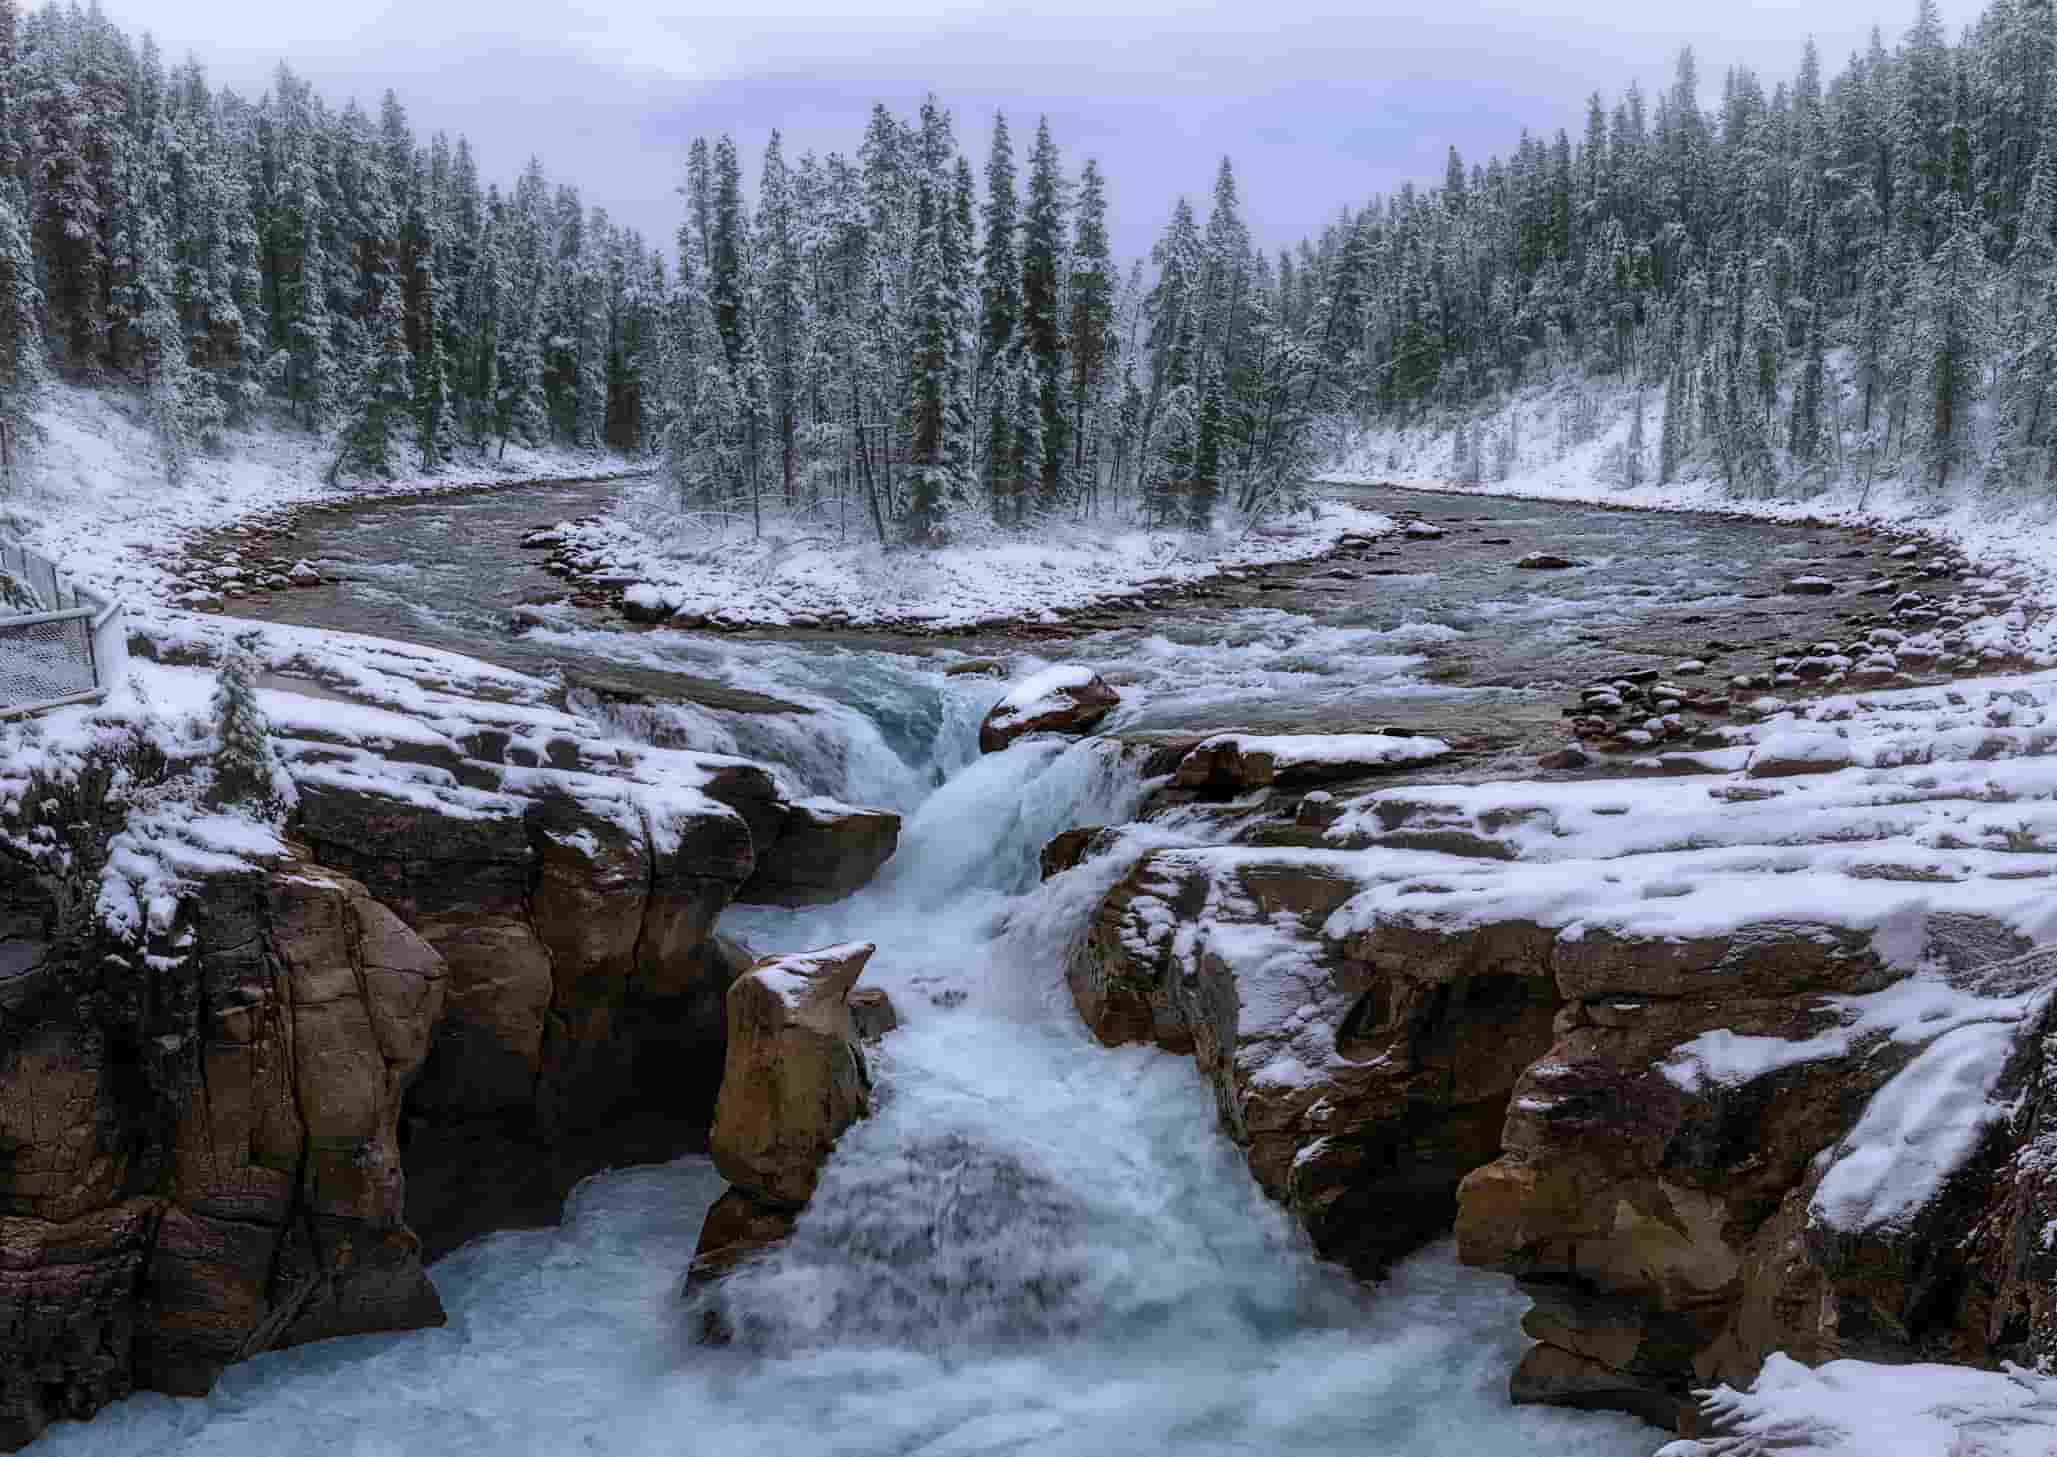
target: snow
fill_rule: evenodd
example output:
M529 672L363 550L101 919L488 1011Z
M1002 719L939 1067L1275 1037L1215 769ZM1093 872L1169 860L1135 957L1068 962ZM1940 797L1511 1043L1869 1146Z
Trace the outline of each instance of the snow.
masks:
M1350 536L1378 537L1396 530L1391 518L1340 503L1324 503L1315 516L1268 520L1250 531L1203 534L1148 530L1117 523L1050 521L1027 537L978 521L963 523L948 546L922 551L880 546L856 520L841 525L779 515L768 517L760 538L679 513L666 489L656 483L631 491L595 520L564 524L553 531L583 577L629 582L630 599L643 609L667 608L684 621L723 627L893 626L913 630L941 630L1017 621L1054 621L1056 613L1141 602L1231 570L1321 557Z
M1772 1354L1747 1393L1723 1386L1708 1395L1703 1404L1721 1435L1672 1442L1659 1449L1657 1457L1917 1457L2047 1457L2057 1449L2057 1378L2010 1366L1996 1372L1930 1362L1888 1366L1844 1358L1811 1369L1781 1353Z
M1264 735L1231 733L1211 736L1193 749L1194 755L1233 745L1242 755L1267 755L1280 773L1299 768L1328 765L1345 766L1388 767L1430 762L1451 753L1448 742L1427 736L1363 734L1305 735Z
M1933 1199L1973 1153L1986 1130L2011 1112L1991 1097L2007 1063L2018 1028L2008 1022L1980 1022L1945 1033L1874 1095L1857 1123L1839 1144L1810 1204L1809 1215L1841 1231L1896 1228Z
M1093 669L1079 665L1059 664L1044 669L1011 686L994 710L997 716L1009 722L1036 716L1065 707L1071 700L1071 693L1086 688L1097 675Z
M15 536L47 556L72 578L106 595L123 597L131 607L174 600L186 590L171 569L180 553L200 534L234 524L266 522L299 507L353 497L449 492L523 481L629 476L649 469L623 457L557 449L533 450L511 443L503 458L455 461L429 477L384 481L347 478L332 488L325 479L335 451L327 439L271 425L229 430L220 455L195 455L180 486L165 484L158 444L136 401L119 392L52 382L35 414L36 437L20 492L0 499L0 537Z

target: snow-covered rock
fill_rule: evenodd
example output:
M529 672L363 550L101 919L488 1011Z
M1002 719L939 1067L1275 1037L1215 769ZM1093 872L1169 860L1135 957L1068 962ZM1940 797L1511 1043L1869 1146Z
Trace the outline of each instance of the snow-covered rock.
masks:
M982 721L979 737L981 752L998 753L1021 736L1038 732L1083 732L1100 722L1120 703L1120 695L1092 669L1079 665L1062 664L1046 668L1013 685Z
M1235 793L1276 784L1296 784L1338 780L1434 762L1451 752L1447 742L1429 737L1373 734L1325 735L1263 735L1232 733L1211 736L1186 753L1175 770L1177 783L1184 787Z

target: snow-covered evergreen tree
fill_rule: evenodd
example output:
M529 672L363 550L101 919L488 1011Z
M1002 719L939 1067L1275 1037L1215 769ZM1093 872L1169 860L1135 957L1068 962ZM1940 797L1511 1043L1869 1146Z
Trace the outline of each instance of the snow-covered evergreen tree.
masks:
M212 758L213 777L208 799L216 808L241 810L267 820L279 817L293 802L294 792L273 744L270 723L257 699L258 662L248 641L239 640L222 657L211 702L215 746Z

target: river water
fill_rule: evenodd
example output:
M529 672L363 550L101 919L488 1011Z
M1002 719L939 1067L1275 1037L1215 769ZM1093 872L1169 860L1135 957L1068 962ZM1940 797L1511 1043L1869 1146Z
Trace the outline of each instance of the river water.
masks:
M208 1399L140 1397L43 1437L38 1454L552 1455L799 1454L1441 1457L1649 1453L1663 1438L1630 1418L1508 1406L1524 1300L1505 1279L1461 1269L1447 1245L1422 1252L1373 1290L1314 1260L1289 1220L1258 1193L1190 1062L1145 1049L1101 1050L1080 1029L1060 976L1066 949L1125 864L1114 856L1039 883L1036 852L1059 829L1128 818L1143 788L1110 743L1032 741L980 758L975 727L1001 686L940 671L954 654L988 644L778 642L619 632L570 616L518 650L672 670L797 704L804 714L741 711L715 703L658 714L668 735L769 757L800 787L898 807L908 816L899 853L873 886L842 904L803 911L736 908L723 925L765 951L868 938L880 946L865 980L888 989L904 1021L875 1054L880 1106L843 1140L790 1244L718 1289L738 1342L703 1348L675 1287L720 1181L704 1159L602 1174L576 1190L557 1229L491 1235L432 1268L451 1320L444 1329L344 1340L264 1356L231 1370ZM1679 650L1677 617L1726 613L1732 639L1765 567L1819 547L1802 532L1739 542L1736 529L1520 507L1556 544L1614 547L1611 570L1510 580L1505 547L1453 543L1451 578L1367 578L1205 606L1185 621L1111 626L1072 647L1128 684L1127 724L1145 728L1233 722L1451 721L1481 734L1520 711L1554 717L1545 685L1608 653ZM330 522L357 545L316 553L357 580L284 600L327 624L503 650L506 600L536 594L510 544L538 516L567 514L562 488L521 506L504 494L432 505L411 533L344 516ZM489 569L488 540L503 543L487 605L471 602L462 578ZM1513 645L1528 656L1527 678L1496 672Z

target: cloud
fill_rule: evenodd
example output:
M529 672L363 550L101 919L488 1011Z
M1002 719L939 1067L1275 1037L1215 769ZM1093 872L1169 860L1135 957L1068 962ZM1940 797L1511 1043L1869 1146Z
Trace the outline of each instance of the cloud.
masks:
M1522 132L1579 131L1590 91L1614 97L1635 77L1649 94L1665 86L1679 45L1696 46L1708 104L1727 65L1750 64L1772 80L1790 75L1811 26L1832 73L1877 20L1892 43L1913 15L1879 15L1870 0L1817 0L1801 17L1787 4L1726 2L1718 11L1597 0L1443 0L1431 12L1382 0L1244 0L1229 5L1140 0L1113 14L1090 0L937 4L763 0L714 12L693 5L552 0L378 0L351 6L290 6L259 0L102 0L118 24L153 31L168 55L198 54L218 80L255 94L282 56L336 100L396 89L419 129L463 131L490 175L508 178L532 152L587 199L660 241L673 233L684 147L693 135L732 131L750 163L777 126L790 151L854 150L874 100L910 112L930 87L955 114L961 146L980 165L993 112L1007 110L1022 150L1042 112L1073 165L1096 154L1109 177L1118 249L1144 253L1179 191L1204 199L1220 154L1236 158L1254 235L1282 247L1379 191L1440 180L1447 145L1474 161L1511 149ZM1969 24L1978 0L1944 0L1946 24Z

